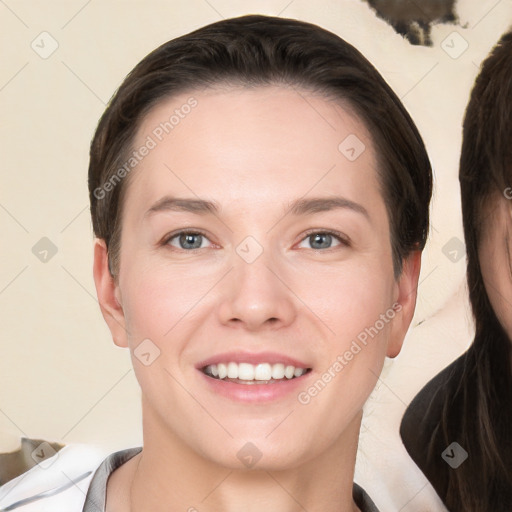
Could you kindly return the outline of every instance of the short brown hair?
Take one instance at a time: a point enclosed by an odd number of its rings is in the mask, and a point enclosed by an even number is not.
[[[338,36],[315,25],[297,20],[258,15],[250,15],[216,22],[165,43],[145,57],[128,75],[110,102],[100,121],[91,144],[89,172],[89,190],[94,234],[105,241],[108,246],[110,271],[115,277],[119,270],[121,215],[127,180],[112,181],[125,161],[142,120],[149,110],[160,101],[182,92],[224,83],[252,86],[285,84],[300,87],[345,101],[365,123],[373,139],[378,157],[379,176],[389,217],[395,276],[400,274],[403,258],[412,250],[424,248],[429,224],[429,206],[432,190],[432,175],[430,163],[420,134],[403,105],[378,72],[360,52]]]

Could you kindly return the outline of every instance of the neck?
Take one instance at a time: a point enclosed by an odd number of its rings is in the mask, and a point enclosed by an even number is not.
[[[237,511],[258,512],[265,509],[286,512],[295,512],[305,510],[309,512],[358,512],[352,497],[353,478],[361,413],[357,416],[342,434],[328,449],[314,457],[301,461],[292,468],[281,468],[277,465],[265,468],[246,470],[223,467],[195,452],[157,422],[147,421],[148,415],[144,416],[144,449],[134,462],[131,474],[131,512],[161,512],[187,511],[192,512]]]

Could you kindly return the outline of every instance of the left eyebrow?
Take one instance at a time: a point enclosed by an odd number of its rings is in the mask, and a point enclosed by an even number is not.
[[[364,215],[368,220],[370,219],[368,211],[360,204],[343,197],[335,196],[330,197],[320,197],[305,199],[299,199],[292,202],[289,206],[290,213],[297,216],[301,215],[305,215],[337,209],[350,209],[357,213]]]

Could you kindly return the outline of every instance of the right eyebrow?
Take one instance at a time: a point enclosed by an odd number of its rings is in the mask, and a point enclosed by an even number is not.
[[[164,197],[155,202],[144,214],[145,217],[149,216],[158,212],[172,211],[198,213],[203,215],[208,214],[213,214],[215,215],[219,213],[220,209],[217,203],[210,201],[200,199],[186,198],[177,198],[169,196],[164,196]]]

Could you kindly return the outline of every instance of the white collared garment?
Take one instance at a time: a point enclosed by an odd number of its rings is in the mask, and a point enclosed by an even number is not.
[[[78,444],[72,444],[64,447],[51,457],[0,487],[0,512],[71,512],[80,512],[95,471],[101,464],[107,454],[105,451],[93,446]]]
[[[132,448],[112,453],[105,458],[105,454],[94,448],[82,445],[70,445],[61,450],[45,464],[36,466],[27,472],[12,480],[0,488],[0,512],[83,512],[105,512],[107,479],[112,472],[141,451],[141,447]],[[354,482],[353,497],[361,512],[379,512],[375,505],[363,489]]]

